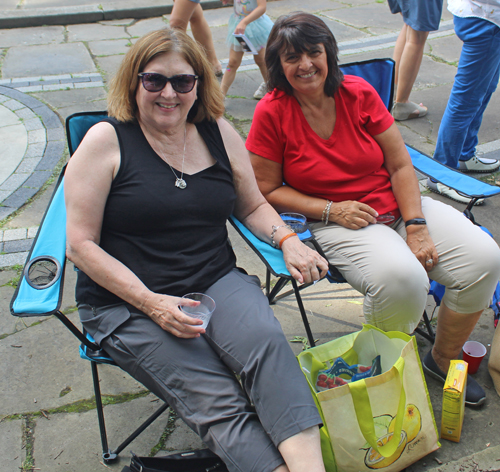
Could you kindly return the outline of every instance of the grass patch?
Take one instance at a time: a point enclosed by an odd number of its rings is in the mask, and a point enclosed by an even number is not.
[[[21,469],[22,472],[31,472],[34,468],[35,463],[34,460],[34,435],[35,423],[34,418],[30,415],[25,416],[25,426],[23,430],[22,444],[26,452],[26,459],[23,461]]]
[[[62,312],[64,315],[68,315],[74,312],[78,311],[78,309],[76,305],[75,306],[69,307],[62,311]]]
[[[15,271],[16,271],[16,275],[11,279],[2,286],[11,286],[16,289],[18,285],[22,274],[23,266],[19,265],[15,265],[10,268]]]
[[[293,338],[289,340],[289,342],[294,343],[302,343],[302,350],[304,351],[310,348],[311,347],[307,338],[303,336],[294,336]],[[314,339],[315,344],[318,340],[319,339]]]
[[[169,412],[169,416],[167,424],[164,431],[161,436],[158,442],[151,450],[148,457],[154,457],[160,450],[164,450],[166,441],[171,434],[172,434],[175,429],[175,423],[177,416],[174,411],[170,409]]]
[[[95,397],[90,398],[77,401],[73,403],[50,409],[46,409],[22,414],[14,414],[5,416],[1,421],[9,421],[23,419],[29,417],[35,418],[46,417],[51,414],[70,413],[81,413],[96,409]],[[103,406],[123,403],[147,396],[150,392],[148,390],[144,390],[137,393],[127,393],[119,395],[103,395],[102,400]]]

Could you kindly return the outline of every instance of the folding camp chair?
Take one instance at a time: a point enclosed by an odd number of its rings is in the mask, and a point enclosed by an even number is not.
[[[94,341],[88,334],[79,330],[60,310],[62,299],[64,274],[66,265],[66,211],[64,199],[64,168],[59,178],[53,195],[42,221],[28,257],[19,283],[11,302],[11,314],[22,317],[55,315],[81,342],[80,356],[90,361],[101,440],[103,460],[109,462],[117,458],[118,454],[126,447],[169,407],[166,402],[159,408],[115,449],[111,450],[108,446],[98,372],[98,364],[116,364]],[[94,113],[81,113],[70,116],[66,122],[69,150],[72,155],[89,128],[107,115],[104,111]]]
[[[271,304],[294,293],[304,325],[309,343],[312,348],[315,344],[301,297],[300,290],[309,286],[310,284],[298,286],[287,270],[280,251],[259,240],[233,216],[231,222],[235,228],[266,265],[266,294]],[[422,174],[432,178],[454,189],[471,199],[464,212],[467,217],[477,224],[472,213],[472,208],[478,199],[486,198],[500,193],[500,188],[485,183],[446,166],[410,146],[406,145],[412,160],[414,168]],[[387,109],[391,111],[394,92],[394,84],[395,64],[392,59],[375,59],[371,60],[351,63],[340,66],[345,75],[355,75],[363,78],[372,85],[379,94]],[[434,333],[427,313],[424,309],[422,319],[426,329],[416,328],[416,332],[431,342],[434,342]],[[330,269],[326,278],[332,283],[345,283],[346,281],[337,269],[330,265]],[[304,241],[310,241],[321,254],[321,249],[311,233],[308,231],[298,236]],[[270,290],[271,274],[279,278],[272,290]],[[292,290],[279,294],[290,280],[292,284]],[[434,295],[431,289],[429,294]]]

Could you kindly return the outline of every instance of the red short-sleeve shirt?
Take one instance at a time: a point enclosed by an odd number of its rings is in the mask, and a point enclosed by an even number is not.
[[[246,142],[247,149],[253,153],[281,164],[283,168],[283,179],[286,184],[307,195],[323,198],[336,202],[354,200],[368,204],[380,214],[397,209],[397,204],[391,186],[389,173],[384,165],[384,156],[380,147],[373,137],[389,128],[394,120],[372,86],[357,76],[346,76],[335,95],[336,121],[332,135],[327,139],[322,139],[310,127],[296,98],[276,89],[264,97],[256,107],[251,129]]]

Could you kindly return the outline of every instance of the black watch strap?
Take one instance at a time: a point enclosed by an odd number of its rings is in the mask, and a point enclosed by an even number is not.
[[[423,218],[414,218],[405,222],[405,227],[407,227],[410,225],[426,225],[426,220]]]

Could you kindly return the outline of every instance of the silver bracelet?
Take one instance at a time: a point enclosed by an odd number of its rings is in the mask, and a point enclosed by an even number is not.
[[[323,211],[321,221],[326,225],[328,224],[330,211],[332,205],[332,201],[327,201],[327,203],[324,210]]]
[[[281,225],[277,226],[274,225],[272,226],[271,241],[273,247],[278,247],[278,244],[274,239],[275,234],[278,229],[284,227],[290,230],[291,231],[293,231],[290,225],[286,224],[285,225]]]

